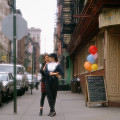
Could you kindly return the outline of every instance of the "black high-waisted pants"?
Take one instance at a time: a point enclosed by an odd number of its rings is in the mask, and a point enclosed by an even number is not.
[[[46,90],[48,102],[50,107],[50,112],[55,112],[55,106],[57,94],[58,86],[58,84],[56,80],[53,80],[51,84],[47,84],[46,87],[47,90]]]

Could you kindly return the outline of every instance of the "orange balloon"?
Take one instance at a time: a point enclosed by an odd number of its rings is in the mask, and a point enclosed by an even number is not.
[[[87,71],[91,71],[92,70],[91,65],[93,65],[89,62],[85,62],[84,67]]]

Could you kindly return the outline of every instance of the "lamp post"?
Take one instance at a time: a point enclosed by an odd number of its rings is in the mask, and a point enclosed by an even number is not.
[[[32,40],[32,47],[33,45],[32,49],[33,47],[32,54],[32,82],[33,80],[34,68],[34,42]],[[32,94],[32,87],[31,89],[31,96]]]

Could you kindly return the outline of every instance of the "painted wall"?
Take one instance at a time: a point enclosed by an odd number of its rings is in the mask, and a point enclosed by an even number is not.
[[[108,8],[110,9],[103,9],[99,16],[99,28],[110,26],[115,25],[120,25],[120,8],[116,9]]]

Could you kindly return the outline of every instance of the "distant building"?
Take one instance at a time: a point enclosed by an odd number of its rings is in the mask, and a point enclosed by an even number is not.
[[[24,65],[25,59],[25,45],[26,37],[21,38],[23,39],[17,41],[17,63],[20,64]]]
[[[33,48],[34,52],[33,50],[34,54],[34,73],[40,72],[39,71],[39,63],[38,59],[40,55],[40,51],[41,39],[41,29],[40,28],[36,28],[32,27],[28,29],[30,36],[30,37],[32,40],[32,44],[34,47]]]
[[[35,40],[34,41],[34,42],[38,42],[40,47],[41,43],[41,38],[40,40],[41,36],[41,29],[40,28],[36,28],[32,27],[28,29],[29,33],[30,33],[30,37]]]
[[[40,68],[39,70],[39,63],[40,65],[38,58],[39,60],[40,52],[40,48],[38,42],[33,42],[33,60],[34,64],[33,62],[34,66],[34,70],[33,68],[34,72],[33,70],[34,73],[39,73]]]

